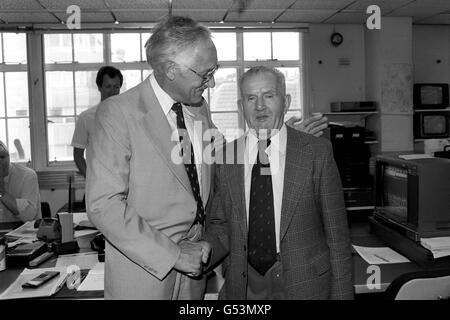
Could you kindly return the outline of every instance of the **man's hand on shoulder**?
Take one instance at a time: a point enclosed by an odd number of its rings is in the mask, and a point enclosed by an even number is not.
[[[294,116],[290,118],[290,119],[286,121],[286,125],[287,125],[299,131],[314,135],[314,136],[319,137],[323,135],[323,131],[328,127],[328,118],[320,114],[313,114],[313,116],[307,119],[302,121],[301,118]]]

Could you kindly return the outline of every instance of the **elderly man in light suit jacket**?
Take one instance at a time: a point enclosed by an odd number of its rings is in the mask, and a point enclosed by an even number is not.
[[[219,298],[236,300],[247,299],[349,299],[353,297],[351,248],[342,188],[339,175],[333,156],[330,141],[290,129],[282,122],[290,103],[290,96],[286,94],[284,75],[277,70],[263,67],[255,67],[246,72],[239,81],[241,99],[239,104],[250,130],[246,135],[226,145],[225,152],[216,154],[217,163],[223,163],[216,166],[217,188],[211,208],[207,215],[206,239],[211,243],[212,249],[211,265],[215,264],[228,254],[223,265],[225,281]]]
[[[217,68],[217,55],[209,30],[190,19],[176,16],[167,18],[157,25],[146,46],[148,60],[154,72],[139,85],[120,95],[107,99],[100,104],[96,113],[95,130],[89,148],[87,179],[87,210],[90,220],[106,237],[105,286],[105,299],[202,299],[206,281],[199,274],[209,254],[209,244],[202,242],[204,209],[210,200],[211,182],[211,165],[201,161],[201,152],[210,141],[203,141],[203,133],[212,126],[207,106],[202,97],[205,88],[214,86],[214,73]],[[183,162],[176,161],[174,155],[187,154],[188,150],[182,148],[179,136],[183,130],[179,125],[181,117],[192,146],[195,167],[189,167],[190,174],[195,171],[196,178],[192,181]]]

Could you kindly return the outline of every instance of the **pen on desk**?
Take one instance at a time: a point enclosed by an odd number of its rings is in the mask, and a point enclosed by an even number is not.
[[[389,263],[390,261],[383,257],[377,254],[374,254],[374,256],[384,261],[385,262]]]

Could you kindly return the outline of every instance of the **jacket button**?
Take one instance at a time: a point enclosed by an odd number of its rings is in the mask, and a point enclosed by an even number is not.
[[[243,279],[244,278],[246,277],[246,272],[242,272]]]
[[[245,244],[243,248],[245,252],[247,249]]]

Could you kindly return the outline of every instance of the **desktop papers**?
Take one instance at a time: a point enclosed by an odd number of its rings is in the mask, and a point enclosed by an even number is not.
[[[77,291],[103,291],[104,289],[104,263],[99,262],[91,269],[86,277],[77,289]]]
[[[24,269],[14,282],[6,289],[2,295],[0,295],[0,300],[9,299],[31,298],[44,297],[48,297],[54,294],[60,290],[65,283],[67,275],[66,268],[48,268],[28,269]],[[45,271],[59,271],[60,275],[39,287],[35,289],[26,289],[22,288],[22,284],[30,280]]]
[[[425,159],[430,158],[435,158],[432,155],[428,154],[407,154],[405,155],[399,155],[398,157],[405,160]]]
[[[433,238],[422,238],[420,239],[421,245],[432,252],[434,259],[439,258],[445,256],[449,256],[450,254],[450,237],[435,237]]]
[[[86,212],[73,212],[73,221],[76,227],[77,226],[84,227],[95,228],[95,226],[89,220]]]
[[[94,267],[98,262],[98,252],[86,252],[84,253],[70,254],[64,255],[60,255],[57,260],[56,267],[68,267],[73,265],[77,266],[81,269],[90,269]]]
[[[20,243],[32,243],[38,240],[37,237],[37,233],[38,229],[34,227],[34,221],[29,221],[27,222],[21,226],[7,233],[6,236],[9,240],[8,243],[8,247],[12,247]],[[11,240],[15,240],[16,241],[11,241]]]
[[[403,263],[411,261],[388,247],[365,247],[353,245],[353,247],[364,260],[369,264],[381,264],[398,263]]]

